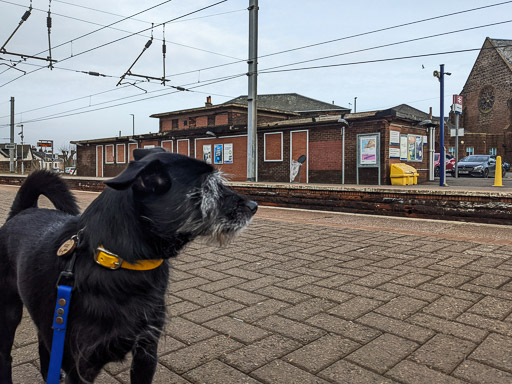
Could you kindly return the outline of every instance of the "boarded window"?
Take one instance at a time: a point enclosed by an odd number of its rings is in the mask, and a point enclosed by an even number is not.
[[[128,146],[129,160],[132,161],[134,160],[133,153],[134,150],[138,148],[138,144],[136,143],[129,143]]]
[[[119,163],[126,163],[126,155],[125,144],[118,144],[116,145],[117,153],[117,157],[116,162]]]
[[[184,139],[182,140],[178,140],[177,143],[178,150],[176,151],[180,154],[184,155],[189,156],[189,141],[188,139]]]
[[[283,135],[281,131],[277,133],[265,133],[264,138],[264,161],[269,162],[283,161]]]
[[[161,147],[165,149],[170,152],[173,152],[173,141],[171,140],[163,140],[161,143]]]
[[[108,164],[113,164],[114,162],[114,145],[112,144],[105,146],[105,163]]]

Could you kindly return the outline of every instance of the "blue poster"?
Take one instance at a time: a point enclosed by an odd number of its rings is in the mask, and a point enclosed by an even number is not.
[[[214,145],[214,164],[223,164],[223,145],[221,144],[216,144],[218,145]]]

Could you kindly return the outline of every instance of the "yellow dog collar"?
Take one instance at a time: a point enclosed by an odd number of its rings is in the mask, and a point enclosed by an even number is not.
[[[163,259],[138,260],[136,263],[130,263],[124,260],[117,255],[107,250],[101,246],[96,249],[95,259],[96,263],[106,268],[114,270],[121,268],[133,270],[137,270],[141,271],[154,269],[158,267],[163,263]]]

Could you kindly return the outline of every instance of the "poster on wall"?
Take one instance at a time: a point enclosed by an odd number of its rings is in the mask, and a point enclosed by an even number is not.
[[[400,138],[400,159],[403,160],[407,160],[408,158],[408,149],[407,145],[408,143],[408,139],[406,135],[402,135]]]
[[[408,135],[408,160],[411,161],[422,161],[423,159],[423,136],[419,135]]]
[[[398,131],[390,130],[390,145],[399,145],[400,143],[400,131]]]
[[[416,145],[416,137],[413,135],[409,135],[408,138],[408,160],[411,161],[415,161],[416,159],[416,155],[415,157],[416,151],[415,149]]]
[[[203,145],[203,160],[208,164],[212,164],[212,152],[211,145]]]
[[[389,158],[400,158],[400,149],[398,148],[389,148]]]
[[[224,164],[232,164],[233,162],[233,144],[231,143],[227,144],[224,144]]]
[[[360,139],[360,164],[363,165],[377,164],[377,135],[369,135],[367,136],[362,136]]]
[[[223,144],[216,144],[214,147],[214,164],[223,164]]]
[[[416,136],[416,160],[418,161],[422,161],[423,159],[423,136]]]

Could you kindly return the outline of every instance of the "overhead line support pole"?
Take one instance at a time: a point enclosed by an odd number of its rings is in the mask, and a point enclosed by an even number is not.
[[[249,0],[249,43],[248,74],[248,115],[247,138],[247,181],[257,181],[257,61],[258,57],[257,53],[258,41],[258,0]]]
[[[11,106],[10,127],[10,144],[11,144],[9,152],[10,156],[10,172],[14,174],[14,160],[15,146],[13,149],[14,143],[14,110],[15,112],[14,105],[15,101],[14,97],[11,97],[10,100]]]

